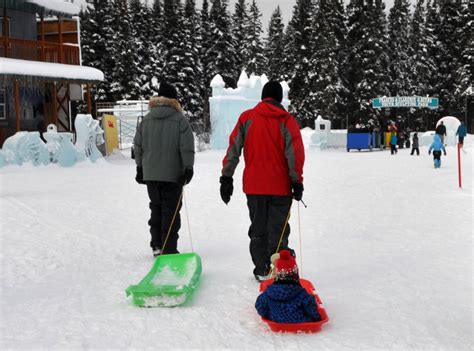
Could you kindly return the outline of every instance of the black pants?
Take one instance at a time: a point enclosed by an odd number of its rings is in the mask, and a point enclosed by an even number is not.
[[[441,151],[433,151],[433,159],[436,160],[440,160],[441,158]]]
[[[392,155],[397,153],[397,149],[395,144],[390,144],[391,149],[391,153]]]
[[[275,253],[280,239],[291,204],[292,200],[292,196],[251,195],[247,195],[247,202],[251,223],[248,234],[250,238],[250,253],[255,267],[254,274],[263,275],[267,274],[269,270],[271,254]],[[279,250],[288,248],[288,239],[290,232],[290,226],[287,224]]]
[[[421,154],[420,153],[419,148],[412,148],[411,155],[415,155],[414,154],[416,150],[417,155]]]
[[[172,228],[165,247],[163,248],[171,223],[174,214],[181,196],[182,190],[182,186],[176,183],[166,182],[148,181],[146,185],[150,201],[151,216],[149,221],[151,237],[150,247],[159,248],[166,254],[178,253],[177,244],[179,236],[178,234],[181,224],[179,212],[181,208],[182,203],[180,203]]]

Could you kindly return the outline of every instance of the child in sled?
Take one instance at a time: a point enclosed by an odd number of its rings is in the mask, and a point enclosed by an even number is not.
[[[256,301],[255,306],[259,315],[269,320],[279,323],[299,323],[320,321],[321,317],[318,311],[315,296],[308,293],[300,284],[299,279],[298,268],[295,259],[287,249],[280,252],[280,257],[275,260],[275,279],[273,283],[266,288],[266,290],[259,295]]]
[[[443,151],[445,156],[446,156],[446,150],[441,140],[441,137],[437,134],[434,135],[434,140],[429,149],[429,155],[433,149],[433,153],[434,167],[436,168],[440,168],[441,164],[441,150]]]

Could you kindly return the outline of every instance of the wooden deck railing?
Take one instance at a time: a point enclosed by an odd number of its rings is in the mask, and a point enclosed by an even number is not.
[[[38,41],[32,40],[18,39],[0,36],[0,57],[4,57],[17,59],[55,63],[61,63],[65,64],[78,65],[80,64],[79,55],[79,48],[72,44],[66,44],[60,45],[59,43]]]

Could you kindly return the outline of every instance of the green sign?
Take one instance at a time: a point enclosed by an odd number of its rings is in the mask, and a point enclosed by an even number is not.
[[[438,98],[429,97],[411,96],[398,96],[394,97],[384,97],[376,98],[372,99],[372,104],[373,108],[387,108],[404,107],[425,108],[429,108],[434,109],[438,108],[439,104]]]

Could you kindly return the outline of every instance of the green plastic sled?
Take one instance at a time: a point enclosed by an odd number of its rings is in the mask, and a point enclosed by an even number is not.
[[[131,295],[134,304],[141,307],[171,307],[180,305],[189,300],[199,283],[202,269],[201,260],[200,256],[194,253],[187,253],[185,254],[179,254],[161,255],[157,257],[151,270],[142,280],[138,285],[131,285],[126,290],[127,297]]]

